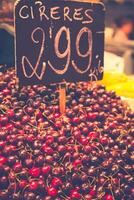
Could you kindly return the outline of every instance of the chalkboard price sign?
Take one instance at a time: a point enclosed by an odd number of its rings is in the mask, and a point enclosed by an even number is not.
[[[21,85],[45,84],[54,83],[59,83],[64,81],[68,82],[89,81],[93,81],[102,79],[103,75],[104,40],[104,23],[105,9],[103,3],[96,3],[80,2],[68,0],[39,0],[35,1],[27,0],[17,0],[15,7],[16,50],[16,66],[18,79]]]

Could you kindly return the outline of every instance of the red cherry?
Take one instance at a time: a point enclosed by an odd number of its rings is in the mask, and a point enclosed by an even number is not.
[[[8,146],[5,146],[3,152],[4,150],[4,153],[8,155],[8,154],[12,154],[10,153],[16,150],[16,147],[11,145]]]
[[[91,189],[89,193],[92,197],[95,196],[96,193],[94,189]]]
[[[88,113],[87,118],[89,120],[95,120],[97,116],[97,114],[95,113]]]
[[[27,107],[26,110],[27,114],[31,116],[34,112],[34,109],[31,107]]]
[[[67,151],[72,153],[75,152],[75,148],[72,146],[67,146]]]
[[[57,178],[53,178],[52,181],[53,182],[51,182],[53,187],[57,187],[61,185],[62,185],[62,183],[61,179]]]
[[[0,165],[2,165],[6,164],[7,160],[8,159],[2,156],[0,156]]]
[[[92,149],[91,146],[87,145],[86,145],[83,150],[84,150],[84,152],[88,154],[89,153],[90,153]]]
[[[57,104],[55,107],[54,105],[54,109],[57,113],[59,110],[59,106]]]
[[[85,196],[85,200],[92,200],[92,196],[88,194]]]
[[[16,150],[16,146],[12,145],[10,145],[11,151],[15,151]]]
[[[85,115],[81,115],[79,118],[80,122],[85,122],[86,120],[86,116]]]
[[[27,137],[27,141],[29,142],[33,142],[35,139],[33,134],[29,134]]]
[[[39,177],[41,170],[40,172],[40,168],[37,168],[35,167],[31,169],[29,173],[30,173],[31,176],[35,177]]]
[[[16,147],[12,145],[8,145],[10,146],[6,146],[4,149],[4,150],[6,153],[10,153],[16,150]]]
[[[104,199],[107,200],[114,200],[112,195],[106,194],[108,195],[105,195]]]
[[[22,122],[18,121],[16,122],[15,122],[14,126],[17,128],[21,128],[21,123]]]
[[[15,173],[14,172],[10,172],[9,177],[10,181],[13,181],[11,182],[15,181],[16,177]]]
[[[82,133],[85,135],[87,135],[89,130],[88,127],[84,127],[82,130]]]
[[[58,148],[58,152],[60,153],[64,153],[66,151],[66,147],[63,145],[59,145]]]
[[[54,116],[54,118],[59,118],[60,117],[60,113],[55,113]]]
[[[43,175],[48,175],[50,173],[51,169],[51,167],[49,166],[43,166],[41,170]]]
[[[8,117],[4,116],[1,116],[0,119],[0,123],[2,126],[6,126],[8,122]]]
[[[73,132],[73,134],[76,139],[80,139],[81,135],[81,132],[78,130],[77,130]]]
[[[36,116],[37,120],[43,117],[42,112],[38,110],[37,112],[36,110]]]
[[[46,154],[51,155],[53,154],[53,149],[51,147],[44,145],[42,148],[42,149]]]
[[[50,135],[49,135],[47,136],[46,137],[46,143],[45,141],[46,145],[49,145],[53,143],[54,141],[54,137]]]
[[[72,191],[70,197],[72,198],[70,199],[78,200],[76,199],[81,199],[81,196],[79,192],[77,191]]]
[[[18,130],[18,134],[23,135],[25,134],[25,131],[23,130]],[[28,134],[28,136],[29,136],[29,135]]]
[[[39,120],[38,118],[38,123],[40,126],[40,123],[42,127],[42,123],[45,121],[43,120],[45,119],[41,118]]]
[[[23,116],[22,121],[21,120],[22,124],[25,124],[29,122],[30,118],[29,116]]]
[[[41,180],[38,181],[38,185],[40,188],[44,188],[45,190],[45,185],[44,180],[39,179]]]
[[[117,178],[113,178],[112,181],[115,185],[118,185],[119,183],[119,179]]]
[[[21,172],[22,168],[22,164],[21,163],[17,163],[13,166],[13,170],[17,173]]]
[[[111,123],[109,123],[108,126],[111,130],[112,129],[116,128],[117,123],[113,122]]]
[[[100,140],[101,144],[106,145],[108,144],[108,138],[106,137],[102,137]]]
[[[88,138],[84,137],[83,136],[80,140],[80,143],[83,145],[87,145],[89,143]]]
[[[47,155],[45,159],[47,163],[53,164],[52,163],[54,158],[52,157],[54,156],[48,155]]]
[[[55,126],[57,128],[61,128],[62,124],[62,122],[60,121],[56,121]]]
[[[9,110],[7,111],[7,115],[11,120],[13,118],[15,114],[13,110]]]
[[[3,149],[6,143],[5,141],[0,141],[0,149]]]
[[[7,130],[10,131],[14,128],[13,124],[7,124],[6,127]]]
[[[31,118],[30,123],[34,126],[36,126],[36,120]]]
[[[47,189],[48,194],[52,197],[56,197],[58,193],[58,191],[53,187],[51,187]]]
[[[31,190],[35,191],[38,187],[38,182],[36,181],[32,181],[31,183],[30,181],[30,186],[29,186]]]
[[[19,183],[19,187],[22,189],[26,187],[27,185],[27,181],[25,180],[21,180]]]
[[[32,92],[29,93],[29,96],[30,98],[34,98],[36,94],[33,90]],[[37,106],[36,105],[34,107],[36,107],[37,108]],[[36,103],[35,104],[36,104]]]
[[[75,124],[79,124],[80,120],[78,117],[74,117],[72,120],[72,123]]]
[[[4,96],[6,96],[11,94],[11,91],[9,89],[5,88],[2,92]]]
[[[90,139],[97,139],[98,137],[98,133],[93,131],[88,134],[88,135]]]
[[[133,189],[132,187],[131,192],[132,197],[134,197],[134,187]]]
[[[76,186],[74,190],[73,188],[70,193],[71,194],[75,192],[79,192],[80,189],[79,186]]]
[[[75,168],[81,165],[81,160],[78,159],[74,161],[73,164],[74,168]]]

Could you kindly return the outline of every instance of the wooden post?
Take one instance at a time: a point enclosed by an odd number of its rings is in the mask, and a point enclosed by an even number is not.
[[[63,114],[65,113],[66,109],[66,83],[61,83],[59,86],[59,101],[60,113]]]

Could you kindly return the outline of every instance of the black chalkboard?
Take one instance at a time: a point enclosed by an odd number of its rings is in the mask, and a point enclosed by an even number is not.
[[[80,2],[64,0],[42,0],[38,1],[24,0],[17,0],[15,7],[16,50],[16,66],[18,79],[21,85],[45,84],[54,83],[59,83],[64,81],[68,82],[89,81],[100,80],[103,76],[104,39],[104,26],[105,8],[102,3],[96,3]]]

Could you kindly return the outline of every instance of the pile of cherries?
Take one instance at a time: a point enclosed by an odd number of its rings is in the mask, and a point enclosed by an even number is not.
[[[104,86],[93,84],[90,85],[86,83],[70,84],[67,85],[67,100],[66,113],[62,116],[59,111],[59,93],[57,85],[45,86],[28,86],[19,88],[17,83],[14,68],[4,73],[0,73],[0,167],[0,200],[98,200],[134,200],[134,114],[113,91],[106,91]]]

